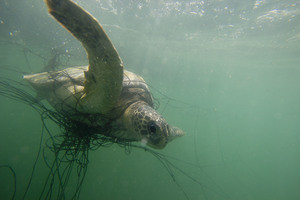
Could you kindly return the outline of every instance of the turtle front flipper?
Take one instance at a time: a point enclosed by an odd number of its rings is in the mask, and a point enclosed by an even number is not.
[[[88,55],[89,67],[88,71],[85,74],[86,81],[84,91],[85,89],[85,94],[81,99],[79,103],[86,108],[87,112],[107,114],[116,104],[120,95],[122,87],[123,75],[123,66],[122,61],[113,45],[103,29],[96,19],[75,3],[69,0],[46,0],[49,12],[60,24],[71,32],[83,45]]]

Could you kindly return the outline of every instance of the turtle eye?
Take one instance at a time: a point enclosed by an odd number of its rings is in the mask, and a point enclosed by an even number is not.
[[[150,122],[148,126],[148,128],[151,134],[155,134],[157,130],[157,126],[154,122]]]

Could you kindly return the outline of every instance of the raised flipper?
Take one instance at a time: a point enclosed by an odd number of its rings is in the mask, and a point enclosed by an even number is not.
[[[69,0],[46,0],[49,12],[60,24],[72,33],[83,45],[88,55],[89,67],[88,71],[85,74],[86,82],[84,88],[85,94],[81,99],[79,103],[86,108],[87,112],[107,114],[116,105],[122,89],[123,73],[123,66],[122,61],[113,45],[103,29],[96,19],[75,3]]]

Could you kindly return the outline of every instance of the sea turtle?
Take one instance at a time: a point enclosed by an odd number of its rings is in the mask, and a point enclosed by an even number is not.
[[[165,147],[167,143],[179,136],[185,135],[183,131],[177,127],[173,127],[167,123],[165,119],[153,108],[153,99],[149,89],[143,78],[133,73],[123,69],[123,63],[115,48],[106,34],[102,27],[94,17],[78,5],[70,0],[46,0],[49,12],[62,26],[68,30],[81,42],[87,53],[89,66],[70,67],[60,71],[44,72],[31,75],[25,75],[24,77],[32,86],[36,91],[39,97],[46,99],[59,113],[69,113],[75,121],[79,119],[88,126],[103,127],[111,127],[108,133],[100,133],[111,137],[127,139],[131,141],[141,141],[149,146],[153,148],[161,149]]]

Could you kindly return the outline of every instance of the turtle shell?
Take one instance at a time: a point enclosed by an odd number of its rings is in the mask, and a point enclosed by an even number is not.
[[[91,109],[94,107],[93,102],[86,102],[80,100],[85,98],[85,91],[84,87],[85,83],[85,73],[89,66],[79,66],[77,67],[72,67],[59,71],[49,72],[45,72],[29,75],[25,75],[23,79],[27,80],[36,91],[39,99],[46,99],[58,112],[73,112],[73,111],[92,114]],[[148,86],[142,77],[130,71],[124,70],[123,77],[122,90],[116,105],[109,114],[105,114],[111,119],[116,118],[121,115],[124,110],[131,104],[138,101],[143,101],[147,103],[151,106],[153,106],[153,99]]]

